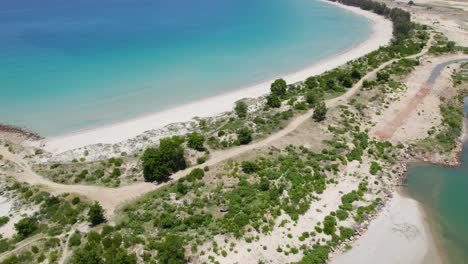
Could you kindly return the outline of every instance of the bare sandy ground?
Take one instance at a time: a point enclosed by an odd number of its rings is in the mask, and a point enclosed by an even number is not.
[[[441,121],[439,106],[441,102],[440,97],[446,95],[449,91],[448,87],[452,86],[450,78],[454,65],[449,65],[443,69],[439,76],[436,78],[434,83],[427,83],[432,72],[437,65],[459,59],[464,59],[468,60],[468,55],[456,54],[452,54],[438,57],[430,57],[422,61],[421,65],[417,66],[415,70],[406,78],[405,83],[408,89],[399,95],[400,100],[393,103],[379,116],[372,117],[378,124],[370,131],[372,135],[384,140],[391,140],[395,142],[409,142],[427,137],[427,132],[431,127],[440,125]]]
[[[468,46],[468,1],[464,0],[413,0],[416,4],[416,6],[410,6],[406,3],[410,1],[400,0],[395,1],[391,0],[383,0],[388,6],[397,6],[410,12],[412,16],[412,20],[416,22],[434,27],[437,31],[441,32],[451,40],[462,46]]]
[[[58,137],[46,139],[44,143],[47,151],[58,153],[77,148],[93,144],[104,143],[117,143],[127,139],[132,138],[146,131],[162,127],[171,123],[188,121],[197,116],[202,117],[213,116],[222,112],[231,110],[235,101],[244,98],[249,98],[262,96],[269,92],[269,87],[272,81],[272,79],[258,84],[229,93],[204,99],[188,104],[134,119],[90,130],[70,134]],[[372,24],[372,32],[368,40],[333,57],[316,63],[300,71],[289,74],[285,76],[278,76],[278,78],[282,77],[289,83],[293,83],[304,80],[312,75],[316,75],[339,66],[351,60],[356,59],[388,43],[392,37],[392,26],[391,22],[376,14],[362,10],[358,8],[330,3],[344,9],[368,18]]]
[[[239,240],[231,237],[225,240],[225,236],[219,235],[214,238],[220,249],[224,249],[228,254],[226,258],[217,258],[218,262],[224,264],[233,264],[237,263],[250,264],[256,264],[260,259],[267,263],[272,263],[279,264],[295,262],[301,260],[303,253],[285,255],[285,252],[278,252],[277,248],[281,247],[284,251],[288,251],[287,244],[292,248],[299,248],[304,244],[311,245],[323,238],[329,237],[323,234],[319,234],[315,237],[309,237],[302,243],[298,238],[305,232],[312,232],[317,223],[322,221],[331,211],[336,211],[341,203],[341,197],[344,193],[348,193],[357,189],[360,180],[351,176],[342,176],[337,185],[329,186],[323,194],[319,195],[320,200],[312,203],[310,208],[305,214],[301,216],[295,225],[285,213],[275,221],[275,227],[273,231],[267,235],[260,234],[259,240],[247,242],[243,239]],[[209,262],[210,250],[212,243],[210,242],[199,248],[209,253],[200,257],[193,263],[200,263]],[[356,165],[353,170],[349,170],[350,173],[357,172],[362,173],[369,168],[369,164],[358,169]],[[284,220],[289,220],[288,224],[280,227],[280,223]],[[232,251],[230,249],[231,242],[235,244]]]
[[[416,201],[405,197],[396,191],[393,198],[388,202],[386,207],[374,221],[369,226],[367,231],[357,242],[353,244],[353,249],[340,255],[333,257],[330,262],[332,264],[345,264],[368,263],[391,264],[415,264],[419,263],[430,264],[442,263],[440,256],[437,256],[434,239],[425,220],[425,216]]]

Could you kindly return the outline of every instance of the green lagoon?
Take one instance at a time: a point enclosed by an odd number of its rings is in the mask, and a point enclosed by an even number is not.
[[[447,263],[455,264],[468,263],[468,142],[465,142],[461,158],[461,166],[454,168],[423,164],[414,165],[409,168],[407,182],[407,193],[422,204],[427,214],[438,245],[446,259]],[[465,113],[468,113],[468,99],[465,99]]]

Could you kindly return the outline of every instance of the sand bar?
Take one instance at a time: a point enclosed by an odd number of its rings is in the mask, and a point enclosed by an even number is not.
[[[392,198],[380,214],[371,223],[367,231],[352,245],[352,249],[344,253],[337,255],[331,259],[330,264],[337,264],[374,263],[387,264],[404,264],[408,263],[419,264],[434,264],[442,263],[440,256],[438,254],[435,242],[423,212],[418,202],[403,195],[395,191]]]

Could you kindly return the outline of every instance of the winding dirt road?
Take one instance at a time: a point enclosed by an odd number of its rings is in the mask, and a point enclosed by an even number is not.
[[[8,173],[20,181],[41,185],[54,194],[58,194],[66,192],[78,194],[99,202],[107,212],[107,217],[111,219],[114,215],[115,210],[124,203],[136,198],[144,194],[162,187],[170,182],[158,184],[143,182],[137,183],[116,188],[111,188],[98,186],[82,185],[67,185],[56,183],[44,178],[33,171],[27,162],[17,155],[11,153],[1,145],[0,153],[5,159],[15,163],[22,169],[17,173]],[[186,176],[193,168],[201,168],[205,166],[212,166],[223,161],[234,158],[239,155],[252,150],[264,148],[270,145],[274,141],[292,132],[304,122],[312,117],[314,111],[310,110],[305,113],[297,117],[283,129],[260,141],[247,145],[240,146],[225,150],[212,152],[211,158],[203,164],[185,169],[176,173],[171,176],[172,182]],[[340,96],[326,101],[327,108],[331,108],[344,103],[360,89],[364,81],[374,78],[379,71],[399,59],[394,59],[384,63],[377,68],[363,76],[353,87],[347,90],[347,92]],[[429,44],[419,53],[405,58],[415,58],[425,54],[428,50]],[[428,43],[432,42],[432,35],[431,38]]]

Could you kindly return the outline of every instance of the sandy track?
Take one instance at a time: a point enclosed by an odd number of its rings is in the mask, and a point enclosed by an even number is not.
[[[4,159],[9,160],[17,164],[22,169],[19,173],[9,173],[18,180],[33,184],[41,185],[54,194],[64,193],[65,192],[78,194],[99,202],[107,212],[107,217],[112,218],[117,207],[144,194],[162,187],[171,182],[179,179],[185,176],[194,168],[201,168],[205,166],[212,166],[223,161],[234,158],[239,155],[252,150],[268,147],[272,142],[292,132],[304,122],[312,117],[314,110],[310,110],[305,113],[295,118],[283,129],[263,140],[247,145],[236,147],[226,150],[212,152],[209,160],[203,164],[188,168],[172,175],[169,182],[158,184],[144,182],[113,188],[97,186],[81,185],[68,185],[56,183],[44,178],[33,171],[26,161],[17,155],[10,153],[5,147],[0,147],[0,152],[4,157]],[[343,95],[326,101],[327,108],[331,108],[344,103],[360,89],[364,81],[374,78],[379,71],[399,59],[393,59],[381,65],[377,68],[367,74]],[[415,58],[427,53],[427,47],[419,53],[405,58]]]
[[[24,240],[15,245],[15,248],[9,251],[3,252],[5,253],[0,254],[0,260],[3,260],[8,257],[13,255],[15,253],[20,251],[26,247],[34,243],[46,238],[46,237],[40,234],[35,236],[34,236]]]
[[[382,128],[375,132],[376,136],[383,140],[388,140],[392,139],[396,131],[409,121],[412,112],[416,110],[417,108],[426,98],[430,94],[434,87],[435,82],[444,68],[451,64],[458,63],[468,60],[467,55],[457,55],[453,56],[449,56],[439,63],[430,67],[428,71],[421,72],[421,74],[429,75],[422,78],[423,82],[420,86],[419,90],[411,97],[404,100],[402,105],[399,105],[397,111],[392,111],[392,116],[394,117],[388,119],[384,118]]]

